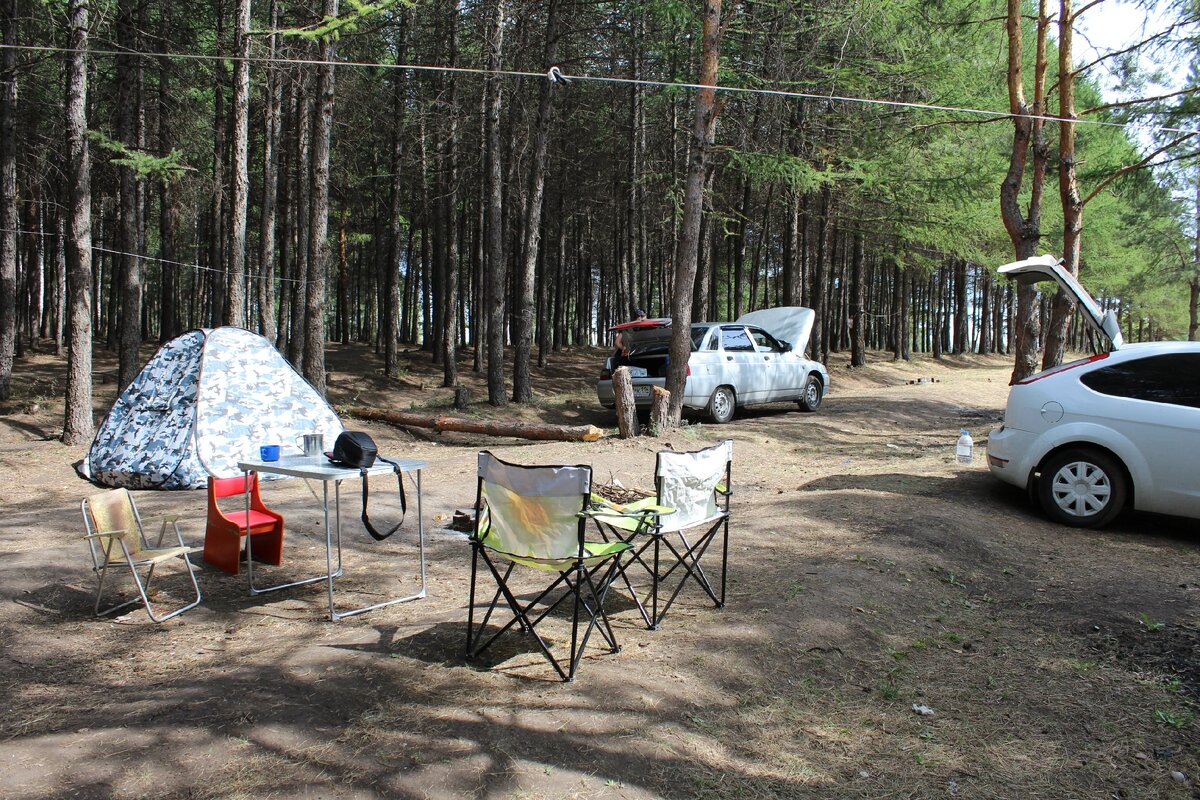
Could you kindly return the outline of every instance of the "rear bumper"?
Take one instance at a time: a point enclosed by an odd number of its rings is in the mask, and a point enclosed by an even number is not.
[[[1023,489],[1027,486],[1036,456],[1034,445],[1037,437],[1029,432],[1000,426],[989,433],[986,451],[989,469],[994,476],[1003,481]]]
[[[635,396],[635,405],[639,408],[649,408],[652,400],[652,388],[657,386],[665,389],[666,378],[636,378],[632,380]],[[614,393],[611,379],[597,381],[596,389],[598,401],[604,408],[615,408],[615,402]],[[708,397],[698,398],[691,396],[687,393],[691,385],[685,384],[684,406],[693,409],[702,409],[707,405]]]

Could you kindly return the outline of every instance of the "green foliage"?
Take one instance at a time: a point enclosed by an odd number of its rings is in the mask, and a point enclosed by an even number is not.
[[[831,179],[829,175],[816,169],[803,158],[785,153],[748,152],[735,150],[730,153],[730,165],[757,186],[773,184],[783,185],[793,190],[803,192],[812,192]]]
[[[317,41],[332,37],[336,39],[343,34],[355,32],[360,24],[375,16],[397,7],[411,7],[415,5],[415,0],[376,0],[372,3],[361,0],[344,0],[349,10],[336,16],[326,16],[318,23],[310,26],[281,29],[275,32],[286,37],[293,37],[306,41]]]
[[[131,148],[120,142],[110,138],[101,131],[89,130],[87,135],[90,141],[94,142],[101,150],[112,154],[111,163],[117,166],[132,168],[139,178],[166,182],[174,177],[179,177],[191,168],[182,163],[183,155],[179,150],[175,149],[165,156],[156,156],[145,151]]]

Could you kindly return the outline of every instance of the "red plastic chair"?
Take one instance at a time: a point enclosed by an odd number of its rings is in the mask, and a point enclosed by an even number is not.
[[[249,528],[253,540],[251,548],[255,560],[275,565],[281,564],[284,529],[284,517],[263,505],[259,491],[258,475],[252,472],[248,477],[210,478],[208,485],[208,514],[203,556],[206,562],[235,576],[239,573],[242,538],[247,533],[247,515],[244,497],[248,488],[250,495]],[[217,499],[235,497],[243,498],[227,512],[218,507]]]

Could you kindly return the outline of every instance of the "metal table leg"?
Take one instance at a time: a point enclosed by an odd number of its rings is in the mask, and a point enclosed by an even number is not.
[[[247,489],[246,496],[246,527],[245,544],[249,590],[251,596],[257,595],[328,580],[332,583],[333,577],[339,576],[343,573],[340,544],[340,530],[337,566],[336,572],[333,568],[328,543],[329,521],[328,498],[328,483],[323,481],[324,491],[323,504],[327,541],[327,573],[322,575],[290,582],[264,587],[255,586],[253,573],[252,540],[249,515],[250,509],[249,472],[246,472]]]
[[[331,621],[363,613],[380,608],[427,597],[426,581],[425,546],[422,507],[421,469],[408,473],[414,478],[417,488],[418,542],[420,569],[420,589],[416,593],[345,611],[338,611],[335,606],[334,595],[334,575],[331,571],[328,577],[328,592]],[[341,576],[340,497],[340,480],[335,485],[335,500],[339,565],[337,575]],[[330,540],[330,529],[327,512],[326,518],[327,548],[327,563],[331,563],[332,544]]]

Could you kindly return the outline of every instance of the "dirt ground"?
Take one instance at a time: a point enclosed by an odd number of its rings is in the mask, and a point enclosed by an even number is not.
[[[1102,533],[1053,526],[1032,509],[1023,494],[990,478],[981,447],[1003,412],[1009,366],[1005,360],[972,357],[894,364],[878,353],[867,368],[851,371],[842,355],[830,363],[834,389],[816,415],[782,404],[742,414],[727,426],[692,423],[664,438],[571,443],[536,443],[349,423],[372,434],[384,452],[426,460],[422,517],[427,535],[428,597],[331,624],[321,583],[251,598],[244,582],[197,561],[203,605],[159,626],[141,610],[99,621],[90,614],[94,581],[81,539],[80,498],[96,491],[71,470],[86,449],[60,444],[63,362],[36,352],[17,363],[14,400],[0,411],[0,784],[2,798],[791,798],[795,797],[1200,798],[1200,529],[1195,522],[1130,513]],[[463,659],[470,559],[465,537],[447,528],[450,513],[473,503],[476,452],[484,447],[520,463],[591,463],[598,481],[649,488],[656,449],[694,449],[730,437],[735,443],[728,605],[719,610],[689,589],[657,631],[646,630],[630,602],[609,598],[621,653],[590,649],[573,684],[560,683],[528,638],[510,634],[475,663]],[[451,398],[425,354],[409,353],[403,378],[386,380],[369,348],[332,347],[330,393],[335,404],[444,410]],[[345,576],[338,581],[339,601],[364,605],[417,587],[415,508],[402,534],[376,545],[356,521],[357,486],[346,484]],[[478,379],[462,364],[475,401],[468,414],[614,427],[591,391],[600,351],[556,355],[537,376],[538,403],[522,409],[490,410]],[[319,574],[325,563],[317,504],[302,481],[268,484],[263,495],[289,519],[284,564],[255,573],[265,581]],[[188,544],[203,544],[204,492],[137,492],[142,513],[179,513]],[[176,567],[155,578],[160,608],[185,597],[188,583]],[[113,400],[114,359],[98,350],[98,413]],[[971,465],[955,463],[952,448],[962,426],[980,443]],[[372,491],[372,518],[383,522],[399,510]]]

